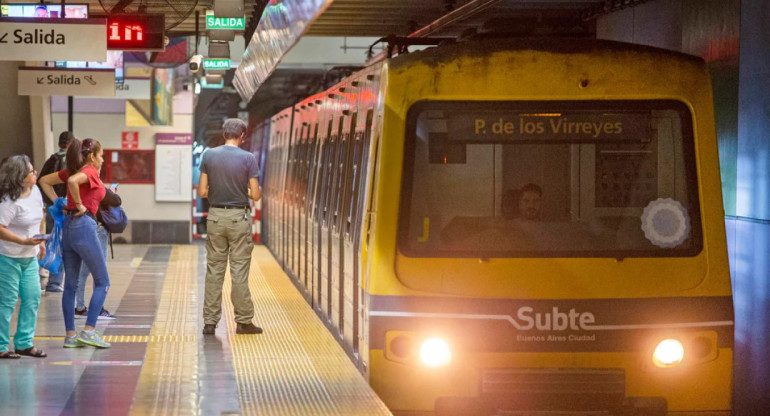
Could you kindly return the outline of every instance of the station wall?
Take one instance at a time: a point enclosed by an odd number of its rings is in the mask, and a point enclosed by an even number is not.
[[[77,98],[74,103],[73,132],[79,139],[92,138],[99,140],[104,149],[121,149],[122,131],[135,131],[139,133],[138,150],[155,150],[155,133],[193,133],[192,92],[183,92],[175,96],[174,103],[173,126],[126,126],[126,117],[124,109],[125,101],[116,99],[97,99]],[[125,241],[136,244],[143,243],[190,243],[191,202],[175,202],[155,201],[155,184],[121,184],[117,190],[123,201],[123,207],[129,219],[129,227],[121,236]],[[54,136],[58,137],[58,133],[67,129],[67,113],[62,111],[62,107],[58,101],[64,97],[56,97],[53,103],[52,121]]]
[[[733,382],[734,396],[734,416],[766,414],[770,406],[770,328],[770,263],[767,256],[770,251],[770,121],[767,110],[770,106],[770,51],[767,47],[770,37],[765,21],[770,10],[770,0],[657,0],[604,16],[597,22],[598,37],[665,48],[702,57],[707,63],[712,77],[727,239],[735,308],[735,340]]]

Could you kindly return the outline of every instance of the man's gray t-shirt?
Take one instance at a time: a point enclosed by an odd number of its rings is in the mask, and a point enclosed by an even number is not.
[[[258,168],[256,156],[235,146],[223,145],[218,147],[209,149],[203,154],[200,169],[201,174],[207,174],[209,187],[208,197],[210,205],[247,206],[248,202],[247,188],[250,178],[258,178]]]

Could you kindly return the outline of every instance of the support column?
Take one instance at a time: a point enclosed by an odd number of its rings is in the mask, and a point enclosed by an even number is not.
[[[18,96],[16,93],[18,81],[17,74],[18,62],[0,61],[0,83],[6,93],[0,101],[0,115],[2,115],[2,129],[0,129],[0,159],[17,154],[26,154],[32,157],[32,150],[30,130],[29,98],[25,96]]]
[[[29,99],[31,143],[32,150],[31,155],[33,164],[36,168],[40,169],[48,157],[58,149],[58,145],[54,140],[54,136],[52,130],[50,96],[30,96]],[[56,137],[57,139],[60,132],[57,132]]]

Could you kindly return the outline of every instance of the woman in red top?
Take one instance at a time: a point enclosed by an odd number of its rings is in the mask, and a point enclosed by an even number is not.
[[[97,235],[96,213],[100,202],[106,194],[105,188],[99,177],[99,171],[103,163],[103,151],[99,142],[93,139],[78,140],[73,138],[68,148],[66,158],[66,169],[44,176],[39,182],[46,195],[54,201],[57,197],[53,189],[54,184],[66,183],[68,188],[66,209],[67,215],[63,223],[62,234],[62,244],[65,281],[62,303],[66,332],[64,347],[70,348],[88,345],[108,349],[111,345],[103,340],[95,330],[96,321],[103,306],[110,283],[104,256]],[[75,329],[75,299],[81,262],[87,265],[93,275],[94,286],[84,330],[77,333]]]

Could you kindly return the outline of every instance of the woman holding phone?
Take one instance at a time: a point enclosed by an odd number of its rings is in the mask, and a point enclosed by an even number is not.
[[[52,186],[59,183],[67,183],[67,212],[62,229],[62,245],[65,274],[65,284],[62,302],[66,333],[64,348],[71,348],[89,345],[100,348],[110,348],[110,343],[105,342],[95,330],[96,322],[103,306],[110,283],[106,264],[97,233],[96,216],[100,203],[107,192],[99,177],[99,171],[103,163],[103,152],[100,142],[91,138],[81,141],[73,138],[68,148],[66,158],[66,169],[47,175],[40,179],[41,188],[50,199],[57,199]],[[75,299],[82,262],[86,264],[93,276],[94,286],[84,329],[77,333],[75,329]]]
[[[41,293],[37,259],[45,257],[44,237],[38,234],[44,233],[45,227],[44,205],[40,191],[36,186],[37,174],[26,155],[10,156],[0,164],[0,359],[17,359],[24,355],[39,358],[47,357],[46,353],[34,347],[32,343],[35,331],[37,314],[41,297]],[[21,299],[16,332],[14,336],[15,352],[9,351],[11,318],[18,298]]]

